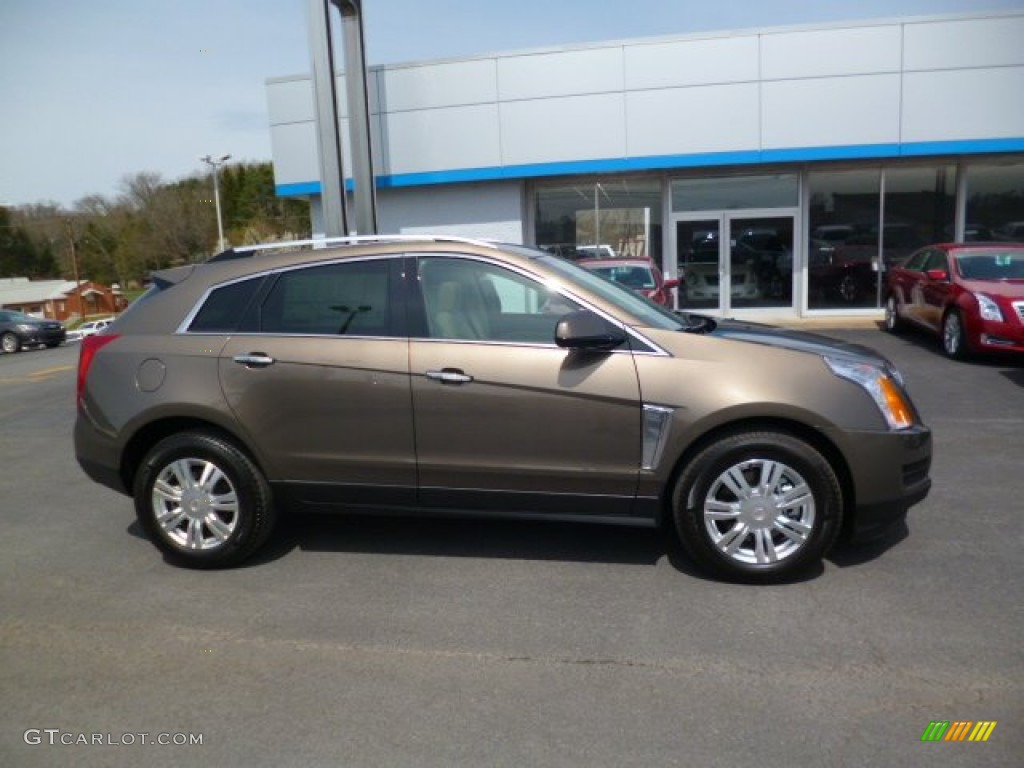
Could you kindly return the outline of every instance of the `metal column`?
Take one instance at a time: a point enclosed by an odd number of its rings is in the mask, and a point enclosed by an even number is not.
[[[335,81],[333,48],[330,29],[329,0],[310,0],[308,5],[315,123],[316,124],[320,175],[323,233],[327,237],[340,237],[348,234],[348,219],[346,205]]]

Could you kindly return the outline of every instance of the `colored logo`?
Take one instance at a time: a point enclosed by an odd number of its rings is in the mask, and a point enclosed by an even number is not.
[[[988,741],[998,721],[931,721],[922,735],[920,741],[925,742],[950,741],[961,742],[965,741],[980,742]]]

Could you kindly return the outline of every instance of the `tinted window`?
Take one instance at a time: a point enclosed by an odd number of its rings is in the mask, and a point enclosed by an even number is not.
[[[558,319],[567,313],[580,308],[578,304],[517,273],[486,263],[465,259],[424,257],[419,260],[418,271],[427,331],[429,338],[554,344],[554,334]]]
[[[373,260],[324,265],[293,270],[282,273],[261,307],[260,328],[263,332],[308,335],[394,336],[393,311],[391,304],[391,270],[389,260]]]
[[[926,262],[924,269],[926,270],[943,270],[948,271],[948,266],[946,254],[941,251],[931,251]]]
[[[911,256],[904,265],[904,268],[911,271],[922,271],[923,266],[929,255],[929,251],[920,251]]]
[[[192,332],[229,333],[236,329],[247,307],[262,283],[263,278],[257,278],[242,281],[218,288],[212,291],[189,327]]]

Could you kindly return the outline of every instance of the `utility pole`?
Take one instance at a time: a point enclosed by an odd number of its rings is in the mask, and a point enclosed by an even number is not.
[[[224,236],[220,201],[219,196],[218,168],[231,158],[231,154],[227,154],[215,161],[210,154],[199,158],[202,162],[210,165],[213,178],[216,212],[218,231],[218,252],[226,251]]]
[[[78,265],[75,240],[75,235],[71,219],[66,219],[65,222],[69,243],[70,254],[75,284],[75,294],[78,306],[78,314],[84,319],[85,315],[84,306],[81,293],[81,284]]]

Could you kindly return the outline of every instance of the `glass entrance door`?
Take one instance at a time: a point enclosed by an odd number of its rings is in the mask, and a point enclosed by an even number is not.
[[[723,309],[720,299],[720,287],[723,274],[720,251],[722,225],[721,218],[691,218],[684,216],[673,216],[677,273],[681,281],[678,294],[680,308],[717,312]]]
[[[737,309],[748,308],[793,307],[794,217],[790,215],[753,216],[726,214],[729,242],[730,308]]]
[[[734,310],[770,308],[794,308],[794,283],[793,266],[795,215],[788,213],[753,211],[730,211],[710,214],[676,214],[672,217],[677,273],[683,281],[679,290],[679,307],[726,315]]]

